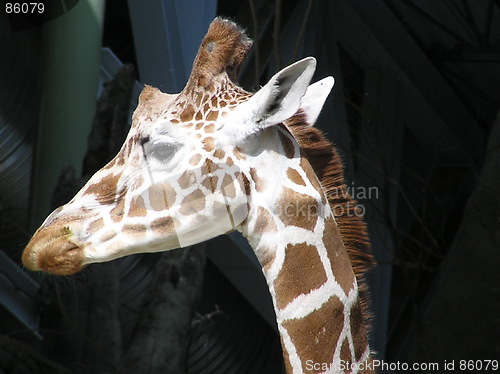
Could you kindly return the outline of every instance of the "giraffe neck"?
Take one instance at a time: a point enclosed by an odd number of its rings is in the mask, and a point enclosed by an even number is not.
[[[284,356],[287,373],[328,372],[339,372],[335,364],[365,362],[369,356],[367,333],[364,326],[356,278],[334,217],[323,190],[307,159],[295,156],[300,154],[298,144],[291,139],[287,139],[287,132],[281,128],[278,134],[284,149],[288,149],[289,157],[287,161],[279,160],[288,164],[286,179],[276,175],[275,181],[283,181],[283,185],[278,187],[281,191],[274,205],[266,207],[262,203],[250,212],[249,219],[243,232],[259,259],[273,300]],[[259,185],[260,179],[250,172],[257,190],[265,191],[266,186]],[[276,189],[276,185],[266,187]]]
[[[286,244],[277,244],[273,249],[262,243],[253,249],[258,253],[274,253],[275,258],[262,267],[272,297],[286,365],[288,373],[297,373],[310,372],[320,364],[321,372],[325,365],[333,367],[334,363],[355,363],[364,362],[370,354],[365,328],[362,323],[362,315],[357,283],[353,273],[344,270],[351,265],[342,244],[336,238],[338,231],[332,217],[317,223],[319,231],[333,241],[328,245],[315,242],[311,235]],[[278,242],[285,236],[279,229],[274,239]]]

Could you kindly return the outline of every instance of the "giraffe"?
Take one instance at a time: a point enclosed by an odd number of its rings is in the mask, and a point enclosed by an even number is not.
[[[153,87],[145,86],[134,114],[129,134],[117,156],[92,176],[72,200],[49,215],[25,248],[22,259],[26,269],[63,275],[72,274],[92,263],[108,261],[134,253],[157,252],[192,245],[237,229],[246,237],[261,265],[273,301],[287,373],[373,373],[373,362],[368,341],[368,320],[363,273],[371,261],[365,224],[357,213],[343,181],[343,166],[335,149],[313,125],[334,83],[333,77],[328,77],[310,85],[316,64],[316,59],[309,57],[290,65],[273,76],[270,81],[253,95],[236,84],[238,70],[253,43],[234,22],[217,17],[212,23],[198,51],[189,80],[180,94],[166,94]]]

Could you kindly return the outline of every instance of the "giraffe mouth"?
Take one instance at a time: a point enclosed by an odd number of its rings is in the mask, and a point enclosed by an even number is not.
[[[83,263],[84,255],[83,246],[77,244],[74,237],[68,228],[59,229],[48,227],[39,229],[34,235],[23,252],[22,260],[25,267],[30,270],[35,271],[42,271],[48,273],[59,275],[68,275],[73,274],[79,271],[84,267]]]

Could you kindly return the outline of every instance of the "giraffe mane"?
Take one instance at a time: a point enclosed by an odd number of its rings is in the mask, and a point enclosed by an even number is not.
[[[357,202],[349,193],[344,178],[344,167],[340,154],[333,144],[327,140],[322,131],[312,126],[307,122],[306,114],[300,109],[295,115],[286,121],[285,125],[297,141],[305,157],[309,161],[325,192],[330,206],[335,215],[341,237],[347,251],[359,285],[363,314],[368,327],[371,316],[369,309],[369,300],[368,289],[365,278],[365,274],[375,264],[370,245],[366,224],[360,214]]]

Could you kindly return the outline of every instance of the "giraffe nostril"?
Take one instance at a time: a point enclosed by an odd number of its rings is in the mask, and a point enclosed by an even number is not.
[[[28,244],[23,253],[22,261],[26,268],[33,271],[42,271],[54,274],[66,275],[74,273],[82,269],[83,265],[84,253],[83,247],[75,242],[73,231],[67,226],[56,228],[49,227],[47,228],[39,229]]]
[[[73,274],[79,271],[83,268],[83,249],[73,242],[62,238],[59,242],[50,247],[46,247],[38,256],[38,265],[40,270],[53,274],[64,275],[68,275]]]

